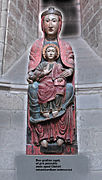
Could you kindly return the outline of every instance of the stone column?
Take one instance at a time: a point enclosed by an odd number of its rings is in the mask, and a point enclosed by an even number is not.
[[[2,74],[3,70],[3,59],[4,53],[5,39],[6,29],[7,25],[7,21],[8,7],[9,0],[0,0],[0,76]]]

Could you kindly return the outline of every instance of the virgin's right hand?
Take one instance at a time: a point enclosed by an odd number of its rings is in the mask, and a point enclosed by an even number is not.
[[[29,73],[27,79],[27,80],[29,84],[33,84],[33,80],[31,79]]]
[[[33,84],[33,80],[32,80],[28,78],[27,80],[29,84]]]

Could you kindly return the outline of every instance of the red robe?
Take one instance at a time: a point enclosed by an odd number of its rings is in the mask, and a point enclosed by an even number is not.
[[[52,120],[35,124],[30,124],[29,119],[29,107],[28,110],[28,125],[31,130],[32,139],[31,142],[33,144],[39,145],[42,139],[47,139],[48,142],[50,142],[50,139],[54,138],[52,139],[55,141],[59,138],[65,139],[63,140],[66,142],[70,142],[72,145],[72,143],[75,139],[75,133],[74,135],[75,129],[75,117],[73,118],[72,106],[69,106],[67,109],[65,114],[57,119]],[[36,40],[31,49],[30,56],[30,58],[28,70],[29,71],[33,70],[40,64],[42,56],[42,51],[43,43],[44,39],[42,38],[43,39]],[[58,39],[59,46],[60,50],[60,54],[62,62],[64,65],[70,68],[74,68],[74,58],[72,49],[70,45],[63,40]],[[74,87],[74,74],[72,82],[72,83]]]
[[[50,74],[47,75],[42,78],[41,78],[38,90],[38,100],[39,104],[41,104],[54,100],[57,94],[59,94],[63,96],[65,95],[65,87],[66,83],[64,78],[61,82],[58,82],[58,79],[62,73],[62,65],[60,64],[54,63],[53,65],[52,72],[51,70]]]

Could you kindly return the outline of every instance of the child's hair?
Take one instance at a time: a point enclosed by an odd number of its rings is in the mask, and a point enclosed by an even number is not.
[[[46,56],[47,49],[50,47],[53,47],[56,51],[56,55],[55,59],[58,59],[59,55],[59,49],[57,45],[53,44],[48,44],[44,46],[43,51],[43,55],[44,59],[47,59]]]
[[[50,47],[54,48],[58,54],[56,47],[51,45],[50,45],[46,48],[45,52],[46,54],[47,49]]]

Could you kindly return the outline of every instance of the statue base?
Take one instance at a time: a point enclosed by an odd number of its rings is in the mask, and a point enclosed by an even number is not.
[[[73,144],[71,145],[67,144],[63,144],[63,147],[58,147],[61,148],[63,149],[61,150],[62,149],[58,149],[58,151],[53,153],[47,152],[48,153],[44,153],[46,152],[44,147],[44,151],[43,148],[41,153],[41,147],[40,146],[36,146],[32,144],[27,144],[26,147],[26,154],[29,155],[41,155],[48,154],[48,155],[52,154],[56,154],[57,156],[57,154],[66,155],[74,155],[78,153],[77,146],[77,144]],[[52,148],[51,145],[50,148]],[[55,146],[54,148],[56,148]],[[54,150],[55,152],[55,149]],[[61,152],[62,151],[62,154]]]
[[[40,146],[40,152],[44,153],[45,154],[62,154],[64,150],[64,143],[62,146],[58,146],[57,143],[52,143],[47,145],[49,146],[46,148],[42,146]]]

